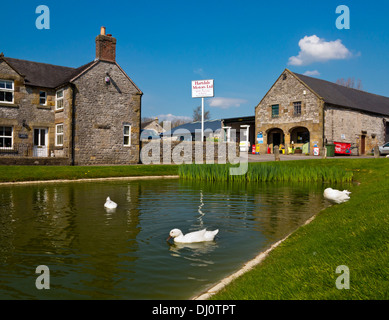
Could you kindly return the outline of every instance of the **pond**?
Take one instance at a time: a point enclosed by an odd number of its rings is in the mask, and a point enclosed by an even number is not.
[[[231,184],[183,181],[176,179],[168,180],[111,181],[87,183],[68,183],[0,186],[0,299],[189,299],[234,272],[260,252],[296,229],[312,216],[328,205],[322,195],[325,186],[312,184],[293,185],[269,183]],[[210,230],[220,229],[214,242],[188,245],[176,245],[166,241],[169,231],[174,228],[179,228],[185,233],[206,228]],[[34,272],[39,265],[48,266],[50,273],[50,290],[38,290],[34,283],[40,275]],[[108,195],[119,207],[113,212],[108,212],[103,206]]]

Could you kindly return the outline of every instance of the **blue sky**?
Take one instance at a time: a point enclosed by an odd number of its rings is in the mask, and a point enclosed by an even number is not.
[[[215,79],[215,98],[205,99],[205,106],[213,119],[254,115],[254,109],[281,73],[286,68],[298,73],[310,72],[319,78],[334,82],[340,78],[353,78],[362,82],[363,90],[389,97],[389,2],[385,0],[379,1],[275,1],[271,2],[218,0],[196,1],[183,0],[147,1],[77,1],[30,0],[26,1],[4,1],[1,6],[2,36],[0,40],[0,52],[4,52],[5,56],[72,67],[78,67],[95,59],[95,39],[103,25],[117,40],[117,61],[144,93],[142,100],[142,116],[169,119],[176,117],[191,117],[195,107],[201,104],[201,99],[192,99],[191,94],[191,80]],[[34,12],[39,5],[47,5],[50,10],[50,30],[38,30],[34,23],[39,15]],[[350,10],[350,29],[337,29],[335,23],[339,15],[334,12],[339,5],[347,5]]]

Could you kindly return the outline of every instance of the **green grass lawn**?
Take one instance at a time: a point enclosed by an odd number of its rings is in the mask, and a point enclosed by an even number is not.
[[[89,178],[124,177],[135,176],[150,176],[173,175],[178,175],[178,166],[174,165],[153,165],[149,166],[145,165],[131,165],[129,166],[0,166],[0,182],[7,182],[30,181],[45,180],[66,179],[71,180]]]
[[[367,159],[345,160],[335,159],[333,160],[315,160],[303,163],[311,165],[340,166],[352,171],[357,182],[350,186],[351,198],[347,203],[332,206],[319,213],[313,222],[299,229],[277,248],[259,265],[252,270],[237,279],[211,299],[258,299],[262,300],[275,299],[311,300],[322,299],[373,299],[380,300],[389,298],[389,159]],[[336,268],[342,265],[348,266],[350,274],[350,289],[337,290],[336,281],[341,274],[336,274]]]

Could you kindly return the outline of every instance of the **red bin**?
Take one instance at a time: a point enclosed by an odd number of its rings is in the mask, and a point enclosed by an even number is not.
[[[334,142],[335,146],[335,154],[339,154],[350,155],[351,153],[351,144],[349,143]]]

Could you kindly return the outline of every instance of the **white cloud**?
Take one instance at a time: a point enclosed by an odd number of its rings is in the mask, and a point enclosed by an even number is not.
[[[209,101],[209,106],[223,109],[227,109],[233,107],[238,107],[242,104],[247,102],[247,100],[241,99],[232,98],[218,97],[214,97],[216,98],[211,98]]]
[[[192,118],[187,116],[178,116],[171,114],[162,114],[157,116],[160,122],[161,121],[167,121],[174,122],[179,120],[192,122]]]
[[[310,36],[306,36],[302,39],[299,42],[300,51],[298,55],[290,57],[288,64],[290,65],[299,66],[308,65],[315,62],[325,62],[329,60],[333,60],[346,59],[352,56],[351,52],[343,45],[340,39],[333,41],[325,41],[325,39],[320,38],[315,35]]]
[[[320,72],[316,70],[309,71],[309,70],[305,72],[304,75],[309,76],[319,76],[320,74]]]
[[[205,76],[205,72],[204,72],[203,68],[198,68],[192,71],[194,72],[194,73],[199,75],[203,77]]]

